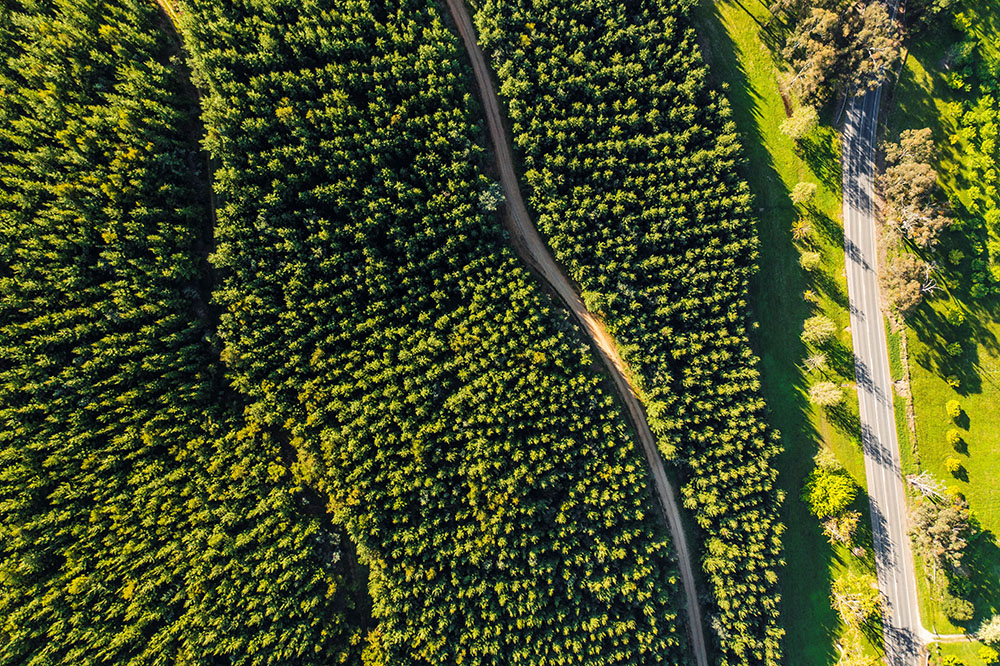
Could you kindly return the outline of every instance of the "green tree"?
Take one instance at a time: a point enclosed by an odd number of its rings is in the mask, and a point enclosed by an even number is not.
[[[812,513],[822,519],[839,516],[844,513],[857,497],[858,487],[845,471],[828,472],[818,467],[810,476],[806,484],[803,496]]]
[[[899,66],[902,57],[901,40],[895,21],[889,14],[887,6],[880,2],[872,2],[865,5],[857,21],[848,21],[843,32],[850,37],[845,53],[846,64],[851,84],[863,90],[874,90],[888,80]]]
[[[956,498],[946,505],[940,505],[926,499],[919,501],[911,511],[911,521],[910,533],[923,556],[934,566],[942,570],[956,570],[960,567],[969,538],[972,533],[968,505],[961,498]]]
[[[804,19],[795,22],[794,30],[782,52],[783,57],[791,64],[793,72],[787,84],[791,91],[806,104],[812,106],[822,106],[839,90],[838,71],[844,53],[838,39],[839,18],[835,12],[819,7],[812,7]]]
[[[809,401],[818,406],[827,408],[836,406],[842,403],[844,399],[843,391],[834,383],[827,381],[821,381],[812,385],[809,390]]]
[[[822,256],[820,253],[811,251],[801,252],[799,259],[800,266],[805,270],[810,272],[818,270],[822,264]]]
[[[816,315],[805,320],[803,325],[802,340],[808,344],[813,345],[822,345],[833,339],[836,332],[836,326],[833,321],[824,315]]]
[[[799,105],[794,110],[791,116],[785,119],[780,126],[781,131],[797,143],[799,143],[810,137],[819,126],[819,115],[814,107],[807,105]]]
[[[933,290],[933,284],[928,281],[929,271],[929,266],[917,256],[910,253],[903,253],[888,260],[882,268],[880,275],[881,284],[886,293],[886,297],[892,306],[905,316],[913,312],[923,301],[925,294]]]
[[[990,618],[983,621],[976,634],[976,638],[984,643],[992,645],[1000,645],[1000,615],[995,615]]]
[[[793,187],[790,197],[794,205],[808,207],[814,202],[818,188],[815,183],[804,182],[800,182]]]
[[[881,616],[882,608],[882,598],[875,578],[870,574],[860,574],[849,571],[833,580],[832,595],[833,607],[847,626],[856,628],[873,623]]]
[[[942,231],[953,223],[949,204],[940,202],[940,190],[937,173],[930,164],[936,152],[929,127],[921,130],[906,130],[901,133],[899,143],[885,145],[885,151],[887,167],[881,179],[888,207],[888,222],[920,247],[927,248],[936,244]]]
[[[963,411],[960,402],[954,398],[946,402],[946,413],[953,421],[958,419],[962,415]]]

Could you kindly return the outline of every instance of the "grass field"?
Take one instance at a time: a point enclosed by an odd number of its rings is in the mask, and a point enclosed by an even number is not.
[[[820,446],[830,447],[860,485],[865,487],[863,454],[860,449],[856,393],[848,389],[844,412],[832,420],[808,403],[805,392],[810,380],[800,364],[808,352],[799,337],[804,319],[820,311],[838,323],[841,333],[830,355],[830,379],[839,383],[854,381],[842,244],[839,154],[834,131],[822,129],[803,151],[779,130],[787,114],[777,83],[776,63],[761,37],[768,37],[757,21],[764,22],[768,13],[758,4],[741,6],[737,1],[704,1],[696,16],[698,32],[714,77],[726,82],[735,120],[745,139],[746,175],[754,195],[760,245],[760,273],[753,288],[753,316],[760,324],[753,341],[761,360],[764,393],[770,410],[770,423],[781,431],[785,451],[779,461],[779,486],[788,494],[782,517],[790,529],[785,533],[785,566],[782,581],[786,663],[794,666],[835,664],[838,658],[835,645],[843,630],[830,604],[830,582],[847,569],[870,567],[844,550],[830,547],[817,521],[799,498],[805,478],[813,468],[813,456]],[[788,195],[793,187],[802,180],[819,185],[814,217],[814,249],[823,255],[823,270],[810,277],[800,267],[791,229],[798,214]],[[808,289],[816,293],[818,303],[811,304],[802,297]],[[862,495],[857,504],[867,517],[867,499]]]
[[[929,653],[932,659],[931,664],[935,663],[934,659],[939,659],[942,657],[951,656],[958,657],[967,666],[987,666],[985,662],[980,658],[978,652],[980,648],[980,644],[976,643],[972,644],[968,643],[956,643],[952,644],[934,644],[929,647]]]
[[[971,257],[972,251],[965,234],[955,230],[946,233],[940,251],[934,257],[942,268],[945,290],[927,303],[908,321],[907,336],[910,352],[911,385],[916,415],[916,459],[904,460],[912,471],[925,468],[966,497],[984,531],[967,551],[968,597],[976,606],[976,621],[963,625],[950,622],[940,608],[935,588],[921,575],[921,608],[925,625],[945,634],[976,627],[979,619],[1000,611],[1000,553],[996,535],[1000,533],[1000,394],[1000,304],[996,299],[974,300],[967,290],[968,259],[952,264],[946,256],[956,248]],[[893,99],[887,129],[890,139],[903,129],[932,127],[943,157],[939,168],[946,191],[953,196],[963,186],[966,156],[961,143],[953,145],[949,140],[955,129],[948,104],[962,99],[946,85],[946,54],[959,34],[943,27],[914,42]],[[1000,44],[1000,7],[980,3],[976,23],[992,33],[992,41]],[[966,323],[958,327],[949,325],[944,317],[945,308],[958,306],[966,314]],[[945,403],[953,398],[960,401],[965,415],[955,423],[945,413]],[[955,448],[946,443],[945,432],[954,427],[960,428],[965,443]],[[945,470],[944,461],[948,456],[962,459],[963,467],[955,476]],[[949,356],[945,348],[951,342],[962,342],[965,351],[957,358]],[[956,389],[945,380],[947,376],[956,377],[961,383]],[[947,650],[959,650],[960,646],[947,646]]]

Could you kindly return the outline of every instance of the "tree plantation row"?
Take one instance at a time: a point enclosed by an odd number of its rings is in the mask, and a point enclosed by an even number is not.
[[[212,233],[194,99],[173,39],[154,7],[137,1],[52,0],[4,6],[2,81],[3,348],[2,609],[0,664],[281,663],[394,663],[649,664],[685,662],[671,554],[636,448],[578,333],[521,268],[480,200],[491,184],[480,169],[481,139],[456,41],[433,3],[192,3],[182,6],[181,29],[203,98],[205,136],[216,162],[217,225]]]
[[[148,0],[0,0],[0,619],[0,664],[681,664],[690,660],[671,545],[638,446],[581,332],[509,249],[464,52],[435,0],[180,0],[174,25]],[[781,659],[776,587],[781,533],[772,465],[778,437],[764,425],[756,363],[746,339],[746,291],[756,255],[746,187],[736,176],[737,140],[724,100],[709,88],[684,6],[664,1],[483,0],[474,6],[481,39],[496,68],[529,198],[546,241],[618,340],[638,382],[663,455],[675,461],[700,549],[714,648],[721,664],[775,664]]]
[[[243,411],[243,400],[226,389],[215,340],[204,255],[210,242],[211,219],[197,144],[197,105],[187,95],[175,48],[155,6],[142,0],[103,2],[49,0],[26,3],[4,1],[0,14],[0,455],[0,663],[13,665],[72,664],[208,664],[335,663],[356,649],[358,606],[348,578],[341,536],[314,498],[285,472],[282,435]]]
[[[745,331],[747,288],[756,253],[746,185],[737,177],[738,139],[725,100],[705,86],[706,70],[685,14],[688,4],[654,0],[626,3],[567,0],[481,0],[476,18],[487,55],[496,62],[501,94],[508,103],[514,143],[522,157],[529,205],[536,210],[541,231],[560,262],[580,285],[589,308],[601,313],[639,379],[652,426],[664,455],[677,461],[683,473],[682,499],[694,518],[704,545],[702,563],[715,605],[710,610],[723,664],[776,663],[780,660],[777,583],[782,526],[778,521],[773,459],[778,450],[776,434],[766,429],[757,368]]]
[[[551,307],[508,248],[497,221],[479,204],[491,187],[479,164],[483,154],[469,79],[457,43],[435,2],[269,3],[270,11],[249,12],[215,0],[187,4],[184,32],[198,77],[208,89],[205,118],[211,151],[218,156],[217,191],[226,204],[219,209],[214,262],[224,277],[215,295],[222,308],[220,335],[231,378],[272,426],[286,431],[296,452],[295,474],[330,497],[331,519],[345,527],[369,571],[374,621],[364,656],[367,663],[648,664],[683,661],[673,565],[638,452],[617,409],[592,369],[595,359],[565,315]]]

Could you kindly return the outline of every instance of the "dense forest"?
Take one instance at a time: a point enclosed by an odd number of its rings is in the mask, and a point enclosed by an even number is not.
[[[480,118],[463,52],[435,0],[180,0],[177,27],[150,0],[0,0],[0,618],[0,664],[525,664],[679,664],[689,660],[669,539],[655,507],[641,454],[581,332],[516,258],[498,220],[501,198],[487,168]],[[746,290],[756,257],[746,187],[735,175],[737,140],[723,99],[703,85],[705,71],[682,7],[663,0],[604,1],[482,0],[476,12],[482,39],[497,69],[531,205],[554,252],[615,336],[636,375],[663,454],[680,465],[683,497],[703,540],[702,565],[713,599],[711,618],[722,665],[780,662],[776,583],[781,534],[772,466],[778,440],[764,425],[755,361],[745,337]]]
[[[242,404],[226,391],[216,346],[206,261],[211,231],[204,166],[196,141],[198,108],[178,66],[176,43],[163,28],[160,12],[146,0],[43,0],[23,3],[3,0],[0,17],[0,449],[0,664],[335,664],[351,657],[355,610],[339,535],[311,495],[293,481],[281,459],[282,440],[267,426],[243,415]]]
[[[253,401],[252,411],[270,428],[286,433],[295,452],[294,472],[328,497],[332,518],[347,529],[369,571],[374,624],[365,646],[365,663],[660,664],[686,660],[675,607],[676,583],[666,534],[654,509],[644,464],[612,399],[595,371],[595,358],[566,314],[554,308],[512,254],[494,216],[495,189],[478,164],[484,158],[470,83],[455,36],[444,26],[438,5],[428,0],[240,3],[198,0],[183,4],[182,28],[200,86],[204,86],[208,147],[217,158],[216,187],[220,200],[213,262],[222,275],[215,297],[223,309],[219,334],[233,386]]]
[[[782,630],[778,624],[777,568],[780,564],[780,540],[773,460],[778,450],[775,434],[767,430],[756,365],[745,330],[747,289],[757,250],[747,188],[737,177],[738,139],[723,98],[705,86],[705,68],[685,14],[690,4],[653,0],[613,3],[602,0],[479,0],[476,20],[485,51],[495,65],[530,203],[557,259],[581,287],[589,308],[603,316],[640,381],[651,423],[664,455],[677,461],[685,479],[682,489],[685,506],[693,512],[704,543],[702,563],[714,600],[713,623],[724,664],[779,663]]]

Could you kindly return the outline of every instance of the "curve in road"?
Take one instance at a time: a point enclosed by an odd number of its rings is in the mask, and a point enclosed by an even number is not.
[[[627,377],[624,363],[611,337],[599,320],[588,311],[576,291],[555,261],[531,220],[521,195],[510,150],[506,140],[500,113],[500,106],[484,56],[478,44],[471,18],[462,0],[445,0],[471,62],[485,115],[507,208],[505,222],[517,252],[559,295],[596,345],[626,408],[637,433],[652,476],[660,507],[668,525],[677,552],[680,572],[687,603],[688,624],[697,666],[708,666],[708,659],[690,552],[681,521],[681,516],[674,489],[667,476],[664,465],[636,392]]]

